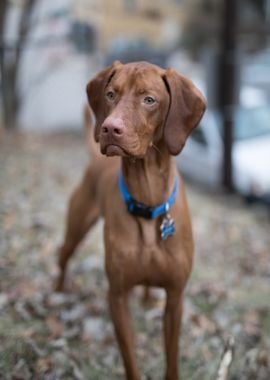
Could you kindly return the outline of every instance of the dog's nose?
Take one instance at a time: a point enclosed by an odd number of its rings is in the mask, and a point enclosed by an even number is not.
[[[119,137],[123,135],[125,127],[123,120],[119,118],[111,117],[107,117],[109,118],[106,118],[102,125],[102,126],[101,130],[103,135],[107,135],[111,134],[112,135],[115,137]]]

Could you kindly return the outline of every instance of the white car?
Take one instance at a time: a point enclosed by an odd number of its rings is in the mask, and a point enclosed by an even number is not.
[[[245,196],[250,198],[266,200],[270,203],[270,108],[265,106],[252,108],[237,108],[235,111],[235,120],[234,141],[232,153],[233,177],[234,184],[237,191]],[[217,112],[207,110],[200,124],[192,133],[187,142],[185,147],[177,159],[178,166],[181,172],[188,177],[210,186],[220,186],[222,178],[223,146],[221,118]]]

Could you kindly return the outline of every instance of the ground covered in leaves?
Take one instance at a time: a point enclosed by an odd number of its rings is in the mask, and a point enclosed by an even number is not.
[[[71,134],[50,136],[16,135],[6,136],[0,143],[0,224],[0,379],[92,380],[115,379],[124,379],[122,364],[117,348],[109,316],[106,300],[107,283],[103,268],[102,222],[97,225],[80,248],[70,267],[70,277],[72,281],[72,292],[65,294],[52,293],[52,284],[56,271],[56,248],[62,239],[67,198],[81,176],[88,159],[83,139]],[[196,256],[193,274],[186,292],[184,321],[181,342],[181,371],[183,380],[207,380],[216,379],[217,370],[227,337],[233,336],[235,343],[234,355],[229,380],[270,380],[270,304],[269,300],[270,270],[269,252],[270,248],[269,217],[263,208],[254,207],[248,208],[239,198],[206,192],[193,185],[187,185],[187,191],[192,214],[196,247]],[[161,327],[164,300],[162,291],[157,291],[155,301],[149,308],[143,308],[140,303],[140,288],[131,297],[131,306],[136,332],[136,347],[138,360],[144,379],[158,380],[163,378],[164,364]]]

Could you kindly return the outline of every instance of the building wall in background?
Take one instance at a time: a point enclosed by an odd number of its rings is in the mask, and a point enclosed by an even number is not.
[[[113,1],[109,0],[79,0],[73,3],[75,17],[96,27],[98,34],[98,47],[103,53],[109,48],[114,40],[122,37],[131,38],[144,39],[150,44],[160,48],[164,46],[173,45],[178,42],[181,32],[181,25],[185,16],[181,10],[182,2],[173,0],[166,1],[162,0],[150,0],[146,1],[140,0],[117,0]]]

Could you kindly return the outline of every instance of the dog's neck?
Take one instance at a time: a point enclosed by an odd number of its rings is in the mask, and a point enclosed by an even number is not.
[[[137,201],[145,204],[145,205],[153,207],[162,204],[167,199],[172,191],[173,187],[175,172],[175,162],[171,157],[165,144],[161,143],[151,147],[149,147],[145,157],[140,159],[128,158],[122,158],[122,170],[124,181],[132,197]]]

